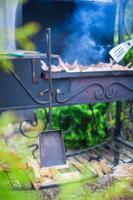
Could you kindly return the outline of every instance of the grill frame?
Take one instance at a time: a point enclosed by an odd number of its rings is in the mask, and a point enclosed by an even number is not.
[[[120,98],[116,98],[116,96],[115,96],[109,100],[108,101],[110,102],[115,101],[119,101],[117,102],[116,113],[116,124],[113,136],[103,143],[95,146],[96,147],[92,147],[67,155],[67,159],[73,157],[76,161],[80,162],[78,160],[78,156],[87,153],[92,150],[99,155],[99,151],[96,150],[101,148],[105,148],[107,152],[108,151],[106,147],[105,146],[112,149],[113,151],[114,160],[113,164],[115,165],[118,164],[120,157],[120,146],[122,146],[126,149],[128,148],[132,150],[133,153],[133,144],[124,140],[120,137],[121,129],[121,108],[122,106],[120,101],[125,100],[133,100],[133,92],[132,88],[130,89],[126,89],[128,90],[126,94],[126,96],[122,89],[121,92]],[[99,80],[105,76],[106,82],[108,82],[108,77],[112,78],[113,80],[115,76],[119,84],[118,78],[121,77],[123,83],[125,80],[126,88],[133,85],[130,85],[131,79],[129,82],[129,77],[133,78],[133,74],[130,72],[123,75],[124,74],[120,74],[126,72],[99,72],[94,72],[93,74],[89,73],[89,75],[86,73],[79,76],[78,74],[69,74],[70,77],[69,77],[65,75],[64,77],[60,77],[60,73],[59,76],[54,77],[53,73],[53,84],[59,81],[58,80],[68,79],[68,77],[71,84],[69,84],[68,88],[72,87],[73,83],[75,86],[75,80],[77,80],[81,79],[86,80],[86,78],[89,80],[94,77],[99,78]],[[40,61],[40,56],[39,58],[27,59],[29,63],[27,67],[30,71],[31,76],[30,77],[30,81],[28,85],[29,87],[29,85],[36,88],[36,94],[43,91],[43,94],[47,94],[48,90],[48,77],[46,73],[45,74],[44,72],[42,77],[42,72],[38,61]],[[43,103],[37,100],[33,99],[29,92],[27,93],[30,97],[31,98],[27,103],[26,105],[23,104],[21,96],[17,99],[19,103],[17,106],[13,105],[3,107],[0,101],[0,111],[3,111],[11,109],[21,109],[43,107],[47,107],[49,103],[44,101],[48,100],[46,96],[43,100]],[[120,1],[119,32],[119,42],[123,42],[123,26],[122,26],[124,18],[124,6],[123,6]],[[7,77],[11,76],[11,79],[8,83],[8,87],[12,82],[13,80],[17,81],[17,82],[21,89],[20,91],[25,90],[25,83],[23,83],[23,79],[20,79],[23,77],[17,75],[15,71],[12,71],[12,75],[6,74]],[[64,102],[63,105],[69,105],[79,103],[91,103],[107,101],[104,97],[102,100],[95,101],[95,100],[84,102],[78,102],[74,101],[71,103],[68,98],[68,103]],[[55,100],[58,98],[55,98],[60,88],[54,86],[52,91],[54,98],[53,105],[51,106],[59,106],[59,101],[57,104]],[[40,85],[32,80],[34,70],[37,75],[41,81]],[[33,185],[31,183],[31,187],[26,188],[20,183],[22,187],[20,188],[16,188],[14,189],[25,190],[29,190],[33,189]],[[58,184],[52,184],[50,185],[46,185],[39,188],[41,189],[49,188],[53,187],[58,186]],[[6,91],[4,87],[3,93],[1,93],[1,95],[8,94],[9,90],[9,86]],[[122,153],[122,154],[130,159],[129,162],[133,162],[133,160],[132,156],[131,158],[127,155]],[[12,181],[9,178],[7,174],[6,175],[9,180],[9,184],[13,187]],[[31,99],[35,101],[36,103],[37,104],[31,106]],[[21,71],[22,73],[24,68],[22,64],[20,64]],[[15,89],[13,83],[11,88],[12,88],[11,92],[14,90]],[[5,86],[6,82],[7,81],[1,83],[0,85],[1,85]],[[27,68],[24,75],[23,72],[22,74],[23,76],[27,75]],[[17,66],[18,68],[18,62],[15,68],[18,71]],[[60,80],[59,82],[56,86],[61,85]],[[10,96],[6,96],[8,97],[12,97],[12,95],[10,92]],[[20,61],[25,60],[23,59],[19,59]],[[1,76],[5,77],[5,74]],[[126,79],[123,79],[123,77],[126,77]],[[111,146],[111,143],[113,143],[113,146]],[[14,103],[14,98],[12,102],[13,103]],[[35,64],[35,68],[34,69],[34,64]],[[1,79],[0,80],[5,80],[3,79],[5,78]],[[106,90],[108,91],[108,87]],[[68,96],[69,92],[67,92]],[[76,96],[79,94],[78,92]],[[81,77],[84,76],[85,74],[85,77]],[[75,76],[77,77],[72,77]],[[27,83],[26,86],[27,88]]]
[[[59,106],[89,103],[92,104],[98,102],[107,102],[127,100],[133,100],[133,84],[132,86],[133,78],[133,70],[129,69],[130,70],[110,71],[106,71],[84,72],[79,73],[77,72],[71,73],[61,72],[51,73],[52,79],[52,106]],[[49,80],[49,76],[48,72],[42,71],[41,66],[40,60],[45,58],[30,58],[16,59],[12,59],[14,68],[10,75],[0,70],[0,85],[3,85],[0,93],[1,97],[0,102],[0,111],[10,110],[17,109],[37,108],[44,107],[48,107],[49,99],[49,86],[48,88]],[[33,81],[33,76],[35,75],[36,82]],[[7,101],[8,98],[11,101]]]

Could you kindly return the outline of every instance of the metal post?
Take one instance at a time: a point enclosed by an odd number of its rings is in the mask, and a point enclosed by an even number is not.
[[[119,40],[117,41],[120,43],[124,41],[124,22],[125,12],[125,8],[127,0],[119,0],[119,25],[118,36]],[[119,100],[119,102],[116,102],[116,121],[115,130],[115,134],[114,136],[116,137],[120,135],[121,127],[121,116],[122,104]],[[118,164],[119,156],[119,154],[116,155],[116,152],[114,152],[114,163],[117,164]],[[116,148],[119,149],[118,145]]]
[[[47,28],[46,33],[47,47],[47,56],[48,60],[49,74],[49,125],[48,129],[51,130],[52,128],[52,84],[51,69],[51,28]]]
[[[127,1],[128,0],[119,0],[119,30],[118,35],[119,39],[119,43],[122,43],[124,40],[124,25],[125,9]],[[119,134],[120,136],[121,123],[121,119],[120,121],[121,117],[121,106],[122,108],[121,102],[117,102],[116,109],[116,123],[115,134],[116,138]]]

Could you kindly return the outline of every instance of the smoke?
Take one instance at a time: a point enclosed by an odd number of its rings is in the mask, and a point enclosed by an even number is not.
[[[104,59],[106,52],[104,47],[102,43],[104,32],[107,32],[107,29],[105,29],[105,25],[104,23],[106,16],[105,17],[105,12],[104,5],[103,5],[99,7],[97,6],[93,8],[93,4],[91,10],[87,4],[81,4],[77,2],[75,10],[72,17],[69,22],[69,29],[72,33],[66,38],[65,43],[65,50],[63,54],[63,58],[67,61],[70,62],[74,62],[75,58],[80,63],[85,65],[86,64],[95,63],[100,61]],[[105,36],[105,41],[104,41],[106,44],[106,38]]]

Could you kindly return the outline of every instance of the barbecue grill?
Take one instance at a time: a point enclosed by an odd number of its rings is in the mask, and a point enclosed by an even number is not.
[[[133,120],[133,107],[132,103],[133,97],[133,69],[121,70],[106,70],[102,71],[82,72],[69,73],[63,72],[51,72],[42,70],[41,65],[41,60],[47,61],[47,54],[36,53],[29,55],[24,55],[20,58],[13,56],[9,55],[1,59],[9,59],[12,61],[14,68],[9,75],[1,70],[0,73],[1,98],[0,99],[0,111],[23,109],[31,109],[49,106],[49,87],[50,75],[52,79],[52,106],[60,106],[80,104],[91,104],[99,102],[111,102],[116,101],[116,126],[111,133],[111,138],[99,145],[70,154],[65,154],[69,160],[72,156],[77,162],[81,163],[81,158],[82,156],[82,161],[87,159],[87,154],[89,154],[93,151],[97,155],[101,154],[113,165],[122,162],[133,162],[133,144],[122,138],[126,136],[121,134],[123,129],[122,128],[121,115],[122,101],[128,101],[129,111],[129,120]],[[119,27],[120,25],[119,34],[119,42],[122,42],[123,38],[123,27],[122,29],[124,11],[122,6],[120,2],[120,16]],[[52,60],[58,57],[51,55]],[[128,135],[129,130],[125,130]],[[106,156],[110,152],[110,157]],[[55,186],[54,184],[51,186]]]

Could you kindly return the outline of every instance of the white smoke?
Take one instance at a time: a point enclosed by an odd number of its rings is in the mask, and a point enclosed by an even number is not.
[[[104,47],[99,45],[98,47],[95,40],[94,40],[90,30],[92,30],[94,25],[97,27],[102,28],[103,24],[102,24],[104,20],[105,14],[103,9],[93,10],[87,11],[89,10],[85,7],[81,8],[81,7],[77,9],[76,9],[72,19],[71,18],[70,25],[69,24],[71,30],[72,28],[72,32],[66,40],[65,43],[66,46],[63,57],[66,61],[73,63],[75,59],[81,64],[86,64],[95,62],[95,60],[100,60],[104,57],[105,51]],[[99,33],[97,33],[97,38],[99,37]]]

